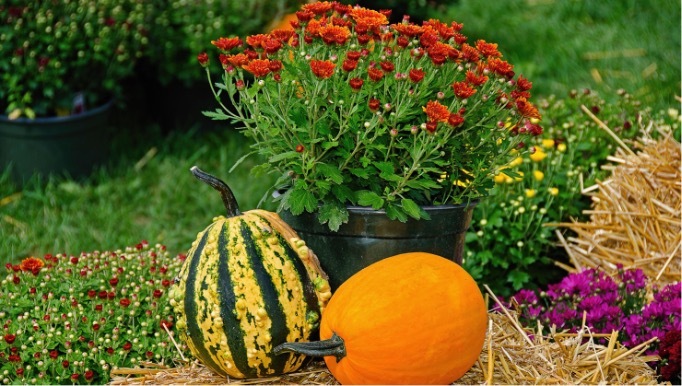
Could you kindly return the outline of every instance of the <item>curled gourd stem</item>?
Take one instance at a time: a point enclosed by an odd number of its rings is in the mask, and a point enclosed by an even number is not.
[[[232,217],[239,216],[241,213],[234,195],[228,185],[224,182],[216,177],[204,172],[196,166],[192,166],[190,170],[195,177],[220,192],[223,203],[227,212],[227,218]]]
[[[293,352],[309,356],[315,357],[334,356],[338,362],[346,356],[346,351],[343,339],[334,333],[330,339],[313,342],[288,342],[279,345],[273,349],[273,353],[277,355],[287,352]]]

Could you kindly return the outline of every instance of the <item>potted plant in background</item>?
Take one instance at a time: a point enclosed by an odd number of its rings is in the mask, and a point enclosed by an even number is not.
[[[253,171],[260,173],[277,173],[280,177],[273,189],[282,193],[278,197],[281,214],[317,254],[334,288],[358,269],[372,262],[408,250],[428,251],[459,261],[474,204],[494,185],[493,179],[521,151],[533,151],[523,146],[528,137],[540,134],[539,112],[529,100],[531,84],[524,76],[517,76],[493,43],[469,40],[461,33],[462,24],[430,20],[420,25],[405,22],[389,25],[385,13],[328,1],[303,5],[293,29],[282,29],[245,38],[227,37],[214,40],[223,70],[222,80],[211,87],[218,101],[222,96],[231,102],[205,115],[218,120],[229,120],[242,126],[242,132],[253,141],[253,151],[266,160]],[[209,57],[203,52],[198,58],[210,78]]]
[[[205,1],[183,0],[155,0],[156,11],[149,36],[149,45],[146,50],[145,56],[138,67],[136,76],[141,93],[145,94],[146,109],[154,121],[159,123],[164,130],[171,130],[182,126],[195,124],[202,111],[212,107],[214,98],[206,92],[204,73],[196,68],[196,51],[210,47],[210,40],[224,32],[243,37],[252,34],[264,32],[269,25],[295,9],[301,4],[302,0],[248,0],[244,1],[224,0]]]
[[[93,166],[105,160],[109,143],[107,114],[111,111],[112,102],[121,94],[121,80],[130,74],[146,43],[147,19],[152,13],[152,5],[134,0],[95,0],[44,1],[28,4],[23,1],[11,0],[0,5],[0,79],[3,85],[0,89],[0,122],[0,168],[13,164],[15,176],[21,181],[36,172],[43,174],[66,172],[75,177],[83,176],[89,173]]]

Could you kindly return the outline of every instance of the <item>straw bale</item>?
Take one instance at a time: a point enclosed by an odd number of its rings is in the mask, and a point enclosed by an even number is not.
[[[542,325],[535,332],[521,328],[514,311],[504,310],[504,312],[490,312],[488,333],[478,362],[455,384],[657,384],[655,372],[647,363],[658,358],[645,356],[646,343],[631,349],[621,346],[616,339],[617,333],[604,335],[591,334],[587,327],[573,334],[550,331],[544,337]],[[323,361],[318,359],[312,361],[299,372],[270,378],[239,380],[226,378],[215,374],[197,362],[181,363],[175,368],[158,367],[152,364],[145,364],[145,368],[112,370],[112,385],[156,384],[160,385],[177,384],[315,384],[334,385],[338,384],[326,368]],[[606,346],[595,343],[599,337],[609,341]]]
[[[640,268],[656,284],[663,285],[680,281],[682,260],[681,217],[682,210],[681,191],[681,162],[680,143],[674,140],[670,132],[661,132],[661,139],[653,140],[648,134],[654,128],[652,123],[648,128],[642,130],[642,137],[633,142],[634,152],[622,142],[614,155],[607,158],[612,164],[603,168],[611,171],[610,178],[582,191],[592,198],[592,208],[583,212],[589,215],[589,221],[553,224],[547,224],[568,228],[576,234],[566,239],[557,230],[557,234],[568,254],[572,267],[563,266],[571,271],[589,268],[599,268],[611,274],[615,273],[619,264],[626,268]]]

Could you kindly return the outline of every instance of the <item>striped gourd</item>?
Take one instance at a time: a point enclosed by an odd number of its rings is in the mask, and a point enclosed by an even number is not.
[[[316,257],[297,236],[295,232],[274,213],[258,209],[240,213],[232,194],[224,182],[193,167],[192,171],[195,176],[221,192],[228,215],[215,218],[213,223],[200,233],[191,248],[170,295],[171,303],[178,317],[176,325],[182,338],[196,357],[206,366],[220,374],[236,378],[262,377],[294,371],[300,367],[305,359],[304,355],[276,356],[270,350],[283,342],[304,342],[316,337],[322,310],[331,296],[330,287]]]

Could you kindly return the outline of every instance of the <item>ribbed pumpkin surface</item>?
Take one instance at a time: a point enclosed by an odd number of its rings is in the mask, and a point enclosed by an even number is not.
[[[293,371],[301,366],[305,356],[296,354],[276,356],[271,353],[272,348],[283,342],[308,341],[317,331],[322,310],[331,294],[314,255],[287,225],[275,213],[259,210],[254,210],[235,217],[221,217],[199,234],[190,251],[171,294],[171,302],[178,316],[177,326],[183,339],[197,358],[205,365],[218,373],[236,378],[261,377]]]
[[[345,346],[346,356],[339,360],[332,356],[326,356],[325,361],[333,375],[341,384],[449,384],[460,378],[477,360],[482,349],[487,328],[487,312],[484,300],[476,283],[466,271],[455,263],[439,256],[420,252],[411,252],[390,257],[368,266],[351,277],[336,290],[324,313],[320,330],[321,339],[329,339],[335,334],[342,338]]]

